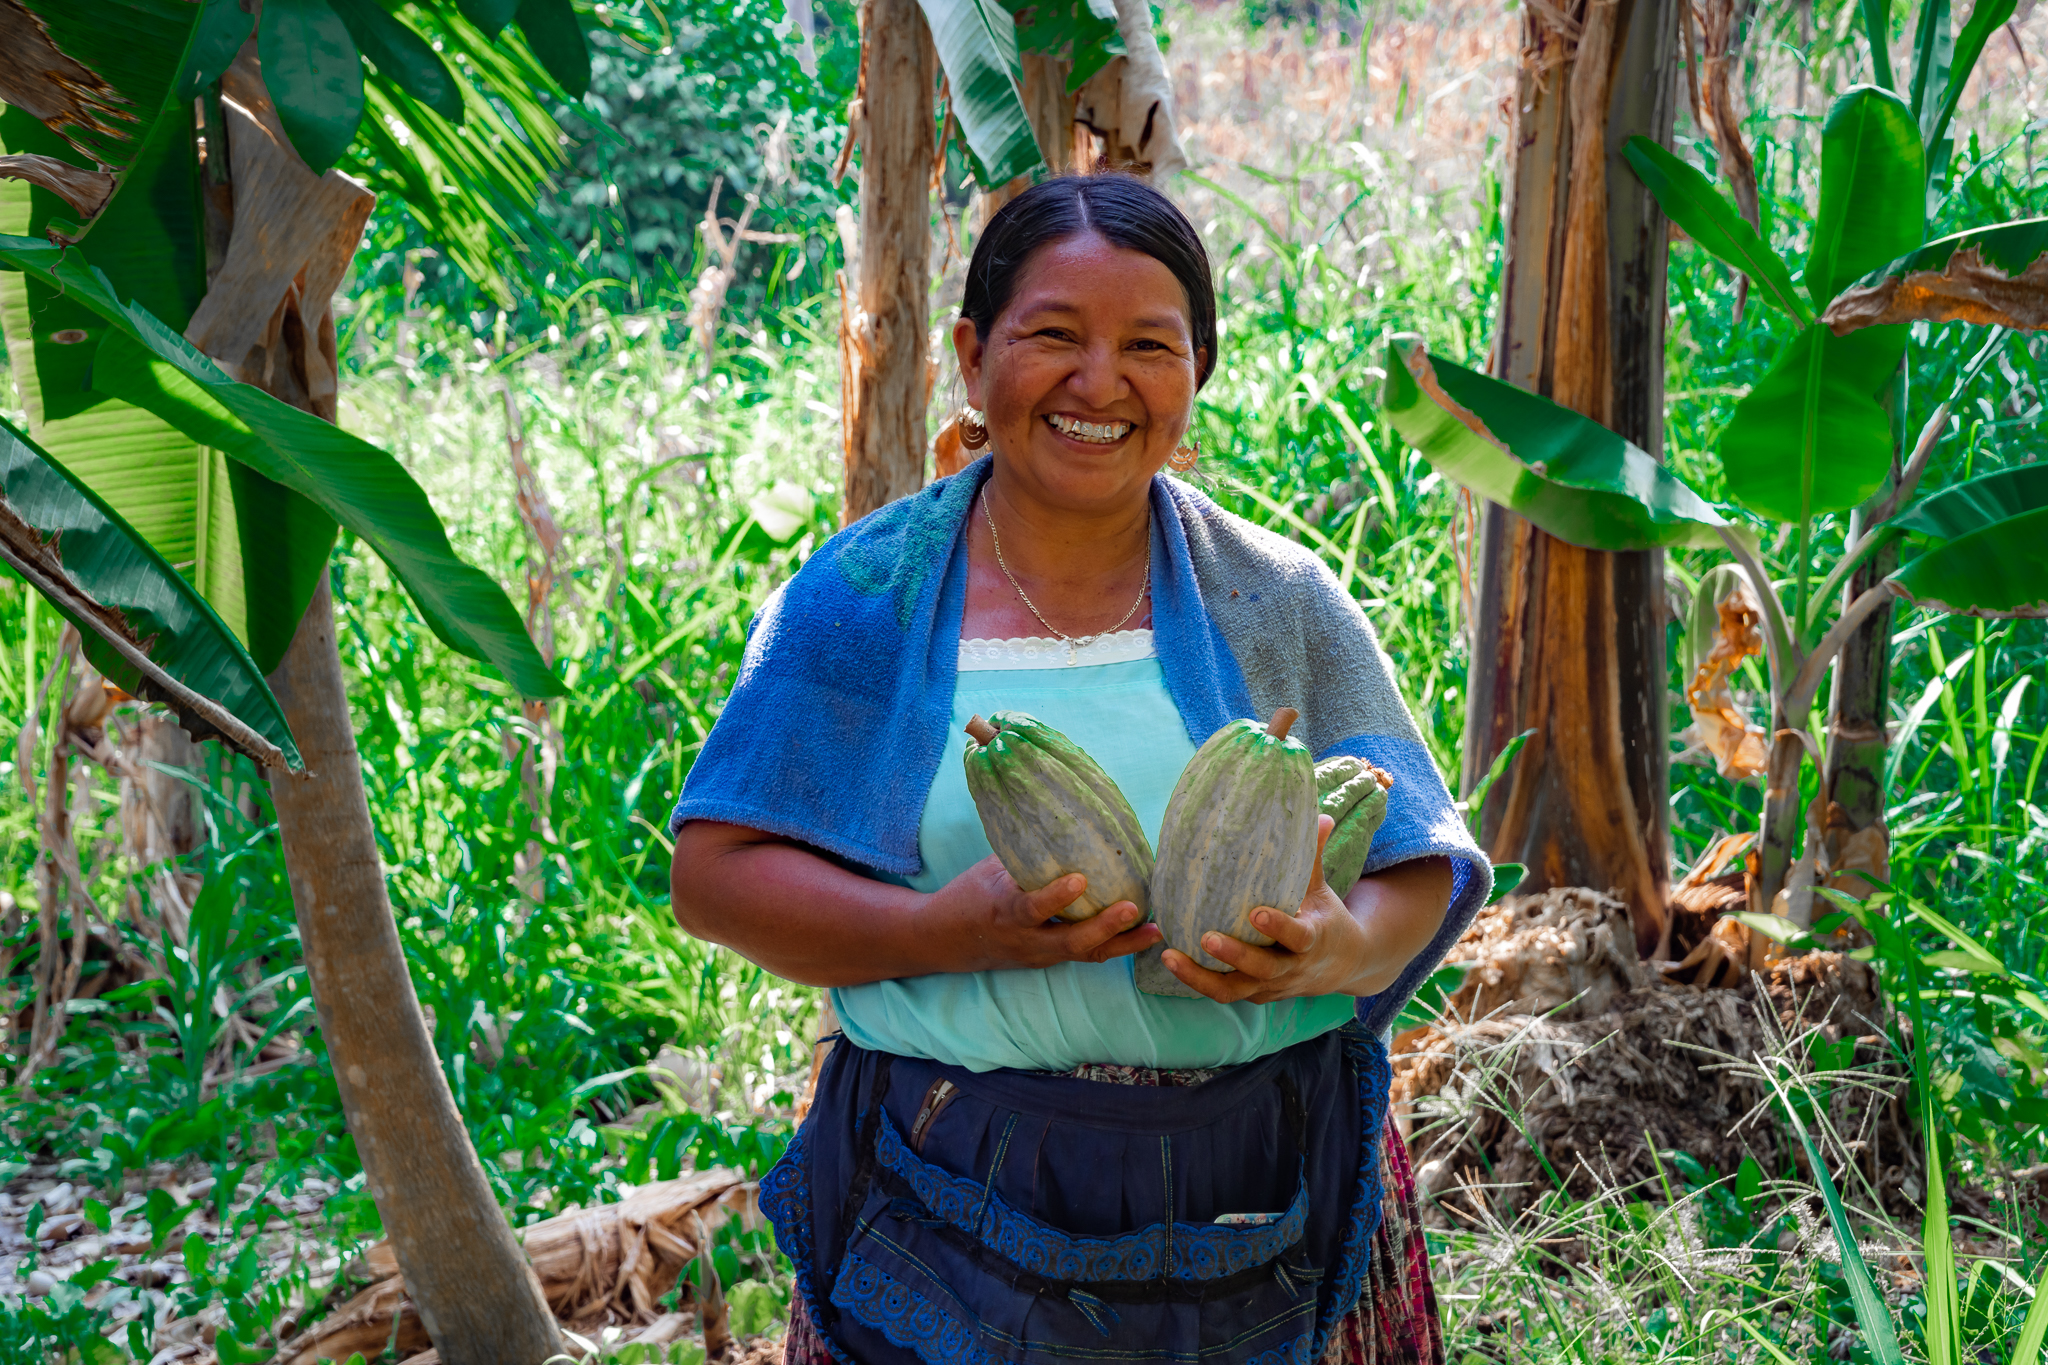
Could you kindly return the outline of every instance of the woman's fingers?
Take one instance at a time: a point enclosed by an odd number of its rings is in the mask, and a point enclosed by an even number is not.
[[[1142,951],[1156,943],[1163,935],[1158,925],[1151,923],[1139,923],[1132,921],[1132,927],[1116,933],[1096,945],[1093,950],[1081,954],[1074,960],[1085,960],[1099,963]],[[1123,907],[1118,906],[1104,912],[1095,920],[1105,920]]]
[[[1169,948],[1162,955],[1162,962],[1179,980],[1210,999],[1227,1004],[1241,1002],[1266,987],[1266,982],[1241,972],[1221,973],[1203,967],[1187,955]]]
[[[1021,895],[1021,902],[1031,923],[1040,923],[1053,918],[1079,898],[1086,888],[1086,877],[1076,872],[1057,879],[1036,891],[1026,892]]]

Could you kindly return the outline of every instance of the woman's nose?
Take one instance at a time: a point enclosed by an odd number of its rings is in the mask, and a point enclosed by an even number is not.
[[[1107,344],[1087,346],[1081,353],[1078,364],[1068,380],[1068,386],[1078,399],[1096,408],[1102,408],[1126,395],[1129,387],[1121,366],[1121,357],[1117,348]]]

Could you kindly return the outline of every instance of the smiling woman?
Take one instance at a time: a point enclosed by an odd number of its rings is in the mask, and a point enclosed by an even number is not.
[[[985,458],[853,525],[816,553],[756,622],[742,675],[675,808],[674,910],[683,926],[791,978],[829,986],[846,1038],[828,1057],[808,1120],[761,1198],[800,1282],[787,1351],[792,1362],[1048,1361],[1100,1355],[1238,1365],[1260,1360],[1434,1362],[1442,1353],[1402,1141],[1389,1122],[1384,1029],[1483,901],[1491,881],[1399,696],[1370,624],[1312,554],[1239,520],[1162,471],[1179,449],[1217,348],[1213,291],[1199,237],[1169,201],[1133,178],[1112,175],[1047,180],[1005,206],[977,244],[955,340],[967,393],[985,415]],[[1356,755],[1399,778],[1356,885],[1341,898],[1320,877],[1301,903],[1253,913],[1267,946],[1207,935],[1219,972],[1168,949],[1160,959],[1192,999],[1141,992],[1130,959],[1160,938],[1129,900],[1072,924],[1055,917],[1085,889],[1077,874],[1027,892],[992,854],[965,782],[963,726],[974,713],[1025,710],[1071,738],[1102,766],[1152,836],[1194,747],[1231,719],[1299,709],[1298,735],[1321,757]]]

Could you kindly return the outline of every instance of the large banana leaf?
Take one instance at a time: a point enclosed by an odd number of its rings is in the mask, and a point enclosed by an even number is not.
[[[1890,524],[1897,529],[1949,541],[1985,529],[2006,520],[2048,508],[2048,464],[2035,463],[1998,470],[1937,491],[1894,518]]]
[[[2027,330],[2048,330],[2048,216],[1968,230],[1925,245],[1874,271],[1837,296],[1821,318],[1840,335],[1861,327],[1911,321],[1957,321]]]
[[[201,445],[151,412],[111,398],[91,385],[92,368],[109,323],[79,298],[41,279],[0,272],[0,322],[31,431],[43,449],[90,486],[198,588],[266,670],[282,657],[324,566],[335,528],[315,507]],[[251,20],[231,2],[184,6],[185,40],[134,56],[120,70],[138,99],[156,91],[160,104],[147,121],[138,116],[111,199],[78,235],[82,249],[107,275],[114,289],[175,328],[183,328],[206,287],[201,203],[191,88],[221,66],[247,34]],[[37,237],[60,225],[68,207],[41,189],[11,180],[0,184],[0,233]],[[19,109],[0,112],[0,147],[78,161],[85,155]]]
[[[1889,472],[1893,442],[1888,417],[1876,396],[1897,367],[1908,340],[1905,327],[1874,328],[1835,338],[1823,325],[1813,324],[1785,346],[1764,376],[1739,403],[1717,445],[1731,497],[1761,515],[1787,521],[1856,506],[1874,493]],[[1808,379],[1817,380],[1811,446],[1807,445]]]
[[[1417,339],[1397,338],[1390,348],[1382,407],[1396,430],[1444,474],[1530,520],[1544,531],[1581,547],[1605,550],[1722,546],[1719,529],[1729,522],[1645,452],[1600,425],[1553,402],[1428,354]]]
[[[6,421],[0,419],[0,556],[79,628],[93,666],[125,691],[173,706],[186,728],[202,738],[217,732],[230,746],[269,766],[297,769],[303,765],[281,708],[255,662],[198,591],[88,487]]]
[[[1925,607],[1977,616],[2048,617],[2048,508],[2004,519],[1939,545],[1902,567],[1889,580],[1897,591]]]
[[[1820,197],[1804,282],[1816,308],[1822,308],[1852,281],[1920,244],[1925,234],[1925,168],[1920,136],[1911,111],[1898,96],[1872,85],[1854,87],[1834,102],[1823,130]]]
[[[517,612],[494,581],[456,557],[424,492],[391,455],[250,385],[237,383],[147,311],[120,301],[108,281],[75,248],[67,252],[47,242],[0,236],[0,264],[62,289],[112,325],[93,367],[94,388],[157,414],[185,434],[305,498],[368,542],[392,568],[435,633],[458,652],[489,661],[525,696],[558,695],[563,687],[542,662]]]
[[[947,79],[953,115],[959,124],[977,182],[990,189],[1043,164],[1021,97],[1021,67],[1015,20],[996,0],[919,0]]]
[[[1893,521],[1899,529],[1936,538],[1940,542],[1896,571],[1891,580],[1896,590],[1924,606],[1982,616],[2048,617],[2048,466],[2035,464],[1997,470],[1932,494]]]
[[[1711,254],[1758,283],[1762,295],[1804,323],[1812,320],[1811,311],[1797,294],[1788,265],[1699,170],[1649,138],[1638,134],[1627,142],[1623,155],[1666,214]]]

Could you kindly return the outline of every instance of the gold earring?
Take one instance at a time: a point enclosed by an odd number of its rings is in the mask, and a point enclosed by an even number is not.
[[[1201,454],[1199,441],[1195,440],[1178,446],[1168,458],[1167,464],[1176,474],[1187,475],[1195,469]]]
[[[980,450],[987,446],[989,437],[984,418],[973,409],[963,407],[958,418],[958,430],[962,446],[970,450]]]

